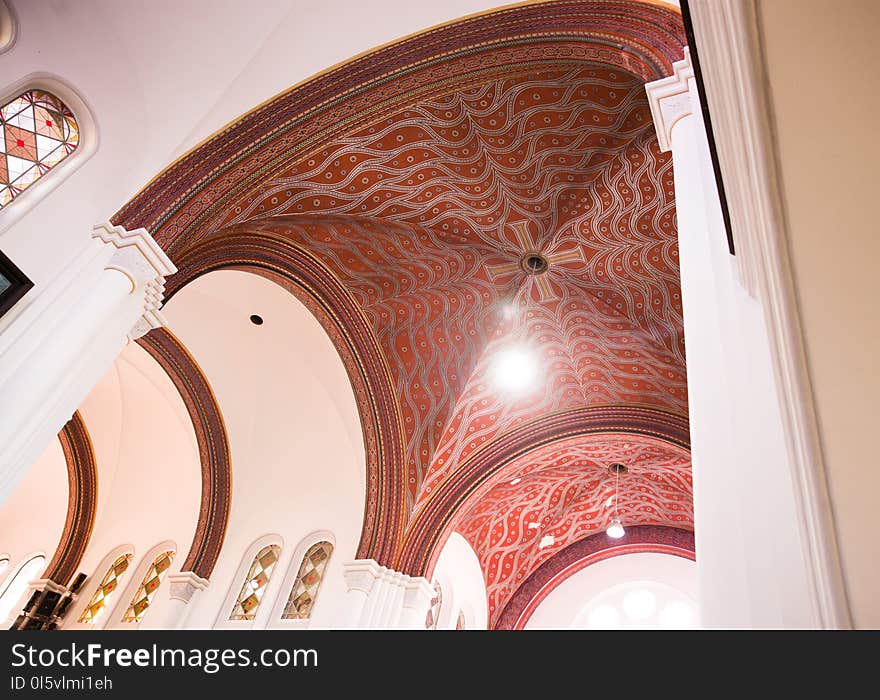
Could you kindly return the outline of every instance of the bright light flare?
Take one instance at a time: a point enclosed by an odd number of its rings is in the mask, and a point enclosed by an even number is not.
[[[491,367],[491,374],[493,383],[498,390],[510,394],[519,395],[525,393],[536,385],[538,377],[538,365],[533,353],[524,347],[516,346],[506,348],[499,351],[493,360]]]

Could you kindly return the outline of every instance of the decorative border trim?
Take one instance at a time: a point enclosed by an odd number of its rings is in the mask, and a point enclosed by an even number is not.
[[[90,437],[81,414],[77,411],[58,435],[67,464],[68,476],[68,508],[63,533],[52,559],[46,568],[43,577],[63,587],[67,585],[79,566],[90,540],[95,521],[97,504],[97,465]]]
[[[650,436],[690,450],[690,440],[687,418],[655,408],[628,406],[588,406],[543,417],[519,427],[485,445],[458,467],[424,503],[412,517],[397,568],[410,574],[430,576],[441,549],[439,544],[445,540],[456,516],[470,499],[510,462],[545,445],[576,436],[604,433],[626,433]]]
[[[694,532],[675,528],[658,526],[634,526],[627,528],[625,536],[619,540],[613,540],[602,532],[578,541],[559,551],[542,564],[519,586],[494,623],[493,629],[523,629],[534,612],[543,600],[566,579],[588,566],[613,557],[636,553],[662,553],[695,560]]]
[[[218,558],[226,533],[231,502],[232,470],[226,427],[219,406],[208,381],[201,369],[182,343],[167,328],[156,328],[136,341],[162,367],[174,384],[185,404],[196,435],[202,470],[201,502],[198,523],[189,552],[180,569],[181,572],[192,572],[205,579],[209,579]]]
[[[113,222],[129,228],[146,227],[175,259],[181,248],[218,228],[233,195],[241,196],[247,187],[259,187],[269,173],[277,170],[292,159],[321,148],[326,142],[388,113],[419,101],[426,94],[435,95],[451,89],[450,83],[483,79],[488,70],[506,76],[514,64],[534,64],[542,61],[571,62],[596,61],[620,68],[648,81],[663,77],[679,57],[685,38],[678,8],[623,0],[559,0],[552,2],[529,3],[468,18],[403,39],[345,63],[296,86],[247,113],[172,164],[113,216]]]
[[[768,333],[794,487],[801,536],[817,624],[826,628],[850,628],[852,623],[841,565],[807,360],[788,250],[787,222],[781,192],[772,112],[767,86],[755,0],[692,1],[689,9],[697,37],[720,163],[727,189],[730,217],[736,244],[739,276],[747,291],[761,301]]]
[[[166,298],[170,299],[188,283],[209,272],[221,269],[239,269],[260,275],[282,286],[309,309],[330,337],[346,368],[359,410],[367,462],[367,487],[363,527],[357,558],[373,558],[380,562],[390,563],[399,547],[407,516],[407,493],[405,479],[405,448],[397,398],[391,376],[370,324],[342,282],[313,256],[288,240],[262,232],[252,226],[242,225],[203,240],[177,258],[179,272],[170,278]]]

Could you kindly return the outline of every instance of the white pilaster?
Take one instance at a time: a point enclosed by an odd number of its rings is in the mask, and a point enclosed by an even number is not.
[[[150,620],[150,624],[157,623],[157,629],[180,629],[184,627],[192,609],[191,601],[201,591],[205,590],[209,586],[209,581],[199,576],[192,571],[168,575],[169,589],[169,599],[161,611],[161,619],[155,620]]]
[[[376,629],[423,629],[433,591],[428,581],[423,577],[413,577],[380,565],[373,560],[357,560],[344,565],[344,575],[348,591],[349,608],[345,622],[351,628]]]
[[[177,270],[144,228],[131,231],[103,222],[95,227],[90,245],[71,261],[68,267],[39,292],[39,297],[0,334],[0,392],[7,399],[0,403],[0,502],[5,500],[36,459],[69,419],[99,379],[109,368],[127,342],[162,324],[158,309],[162,300],[165,276]]]
[[[645,86],[661,148],[673,154],[685,339],[687,344],[687,371],[694,492],[696,548],[702,624],[709,627],[815,627],[821,623],[810,598],[810,578],[801,543],[786,436],[780,416],[781,394],[774,377],[770,346],[761,302],[742,283],[734,256],[730,255],[695,78],[687,49],[683,60],[675,64],[673,75]]]

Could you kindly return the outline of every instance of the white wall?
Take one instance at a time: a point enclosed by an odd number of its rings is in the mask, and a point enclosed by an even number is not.
[[[308,310],[280,286],[258,276],[238,271],[218,271],[201,277],[177,294],[165,307],[170,329],[184,342],[202,367],[217,397],[227,427],[233,468],[232,505],[226,539],[208,589],[193,601],[188,627],[212,627],[225,603],[230,586],[237,594],[242,582],[236,575],[245,552],[258,537],[278,533],[284,548],[258,612],[257,627],[271,623],[266,617],[276,598],[288,596],[281,584],[289,566],[293,565],[294,550],[302,538],[316,530],[329,530],[337,541],[312,618],[312,627],[334,626],[346,591],[342,575],[342,562],[354,559],[361,532],[365,496],[366,462],[357,408],[347,373],[328,336]],[[263,317],[264,325],[256,326],[248,319],[252,313]]]
[[[542,600],[526,623],[525,629],[555,629],[650,628],[697,627],[699,623],[697,608],[697,574],[695,562],[678,556],[652,553],[639,553],[613,557],[588,566],[564,580]],[[687,615],[675,615],[681,608],[692,613],[690,625],[679,624],[686,621]]]
[[[811,601],[789,463],[763,313],[758,301],[750,297],[737,276],[734,257],[729,255],[699,103],[691,80],[692,115],[676,121],[672,135],[687,362],[691,446],[693,465],[696,550],[700,583],[701,618],[709,627],[812,627],[818,623]]]
[[[463,612],[465,616],[466,629],[486,629],[488,608],[485,581],[478,557],[464,537],[457,532],[453,532],[444,545],[434,569],[433,580],[440,583],[443,594],[442,604],[437,629],[455,629],[459,611]]]
[[[880,327],[877,299],[880,294],[880,242],[876,216],[877,166],[880,156],[876,118],[880,105],[876,68],[880,60],[880,4],[873,0],[846,0],[829,4],[819,0],[764,0],[758,3],[770,100],[776,123],[777,152],[795,281],[845,580],[855,626],[880,628],[880,549],[876,535],[876,494],[880,486],[880,474],[874,437],[878,418]]]
[[[51,560],[63,532],[67,510],[68,488],[68,476],[66,462],[59,440],[54,440],[20,483],[13,494],[0,508],[0,555],[8,555],[11,563],[4,573],[12,571],[25,556],[38,551],[47,554],[46,565]],[[0,588],[4,574],[0,572]]]
[[[157,544],[166,540],[176,543],[177,552],[171,572],[178,571],[192,541],[198,518],[201,493],[201,468],[195,435],[184,404],[172,382],[158,364],[136,344],[130,343],[110,370],[87,398],[80,410],[92,441],[98,468],[98,512],[91,541],[79,569],[92,577],[69,614],[64,627],[73,626],[90,593],[106,572],[99,566],[110,551],[122,545],[131,545],[135,556],[112,602],[114,610],[105,609],[96,625],[116,624],[130,601],[125,594],[144,555]],[[146,615],[144,625],[163,607],[164,597],[158,594],[154,605]]]
[[[19,25],[16,41],[0,58],[0,95],[24,76],[44,72],[65,80],[84,100],[97,125],[97,153],[9,229],[4,224],[28,205],[28,192],[0,212],[0,247],[37,285],[0,322],[0,332],[41,293],[46,284],[73,255],[87,244],[93,224],[107,219],[175,158],[251,108],[335,63],[432,25],[496,5],[492,0],[451,0],[445,3],[406,3],[390,0],[363,3],[352,0],[332,0],[318,4],[301,0],[259,0],[259,11],[247,0],[10,0]]]

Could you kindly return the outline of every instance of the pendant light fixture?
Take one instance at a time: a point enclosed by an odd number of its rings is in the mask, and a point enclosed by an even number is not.
[[[618,515],[619,481],[619,477],[621,473],[626,471],[626,467],[619,463],[615,463],[610,466],[609,470],[615,472],[614,514],[610,523],[606,530],[606,534],[611,538],[616,539],[622,538],[625,534],[625,530]]]

